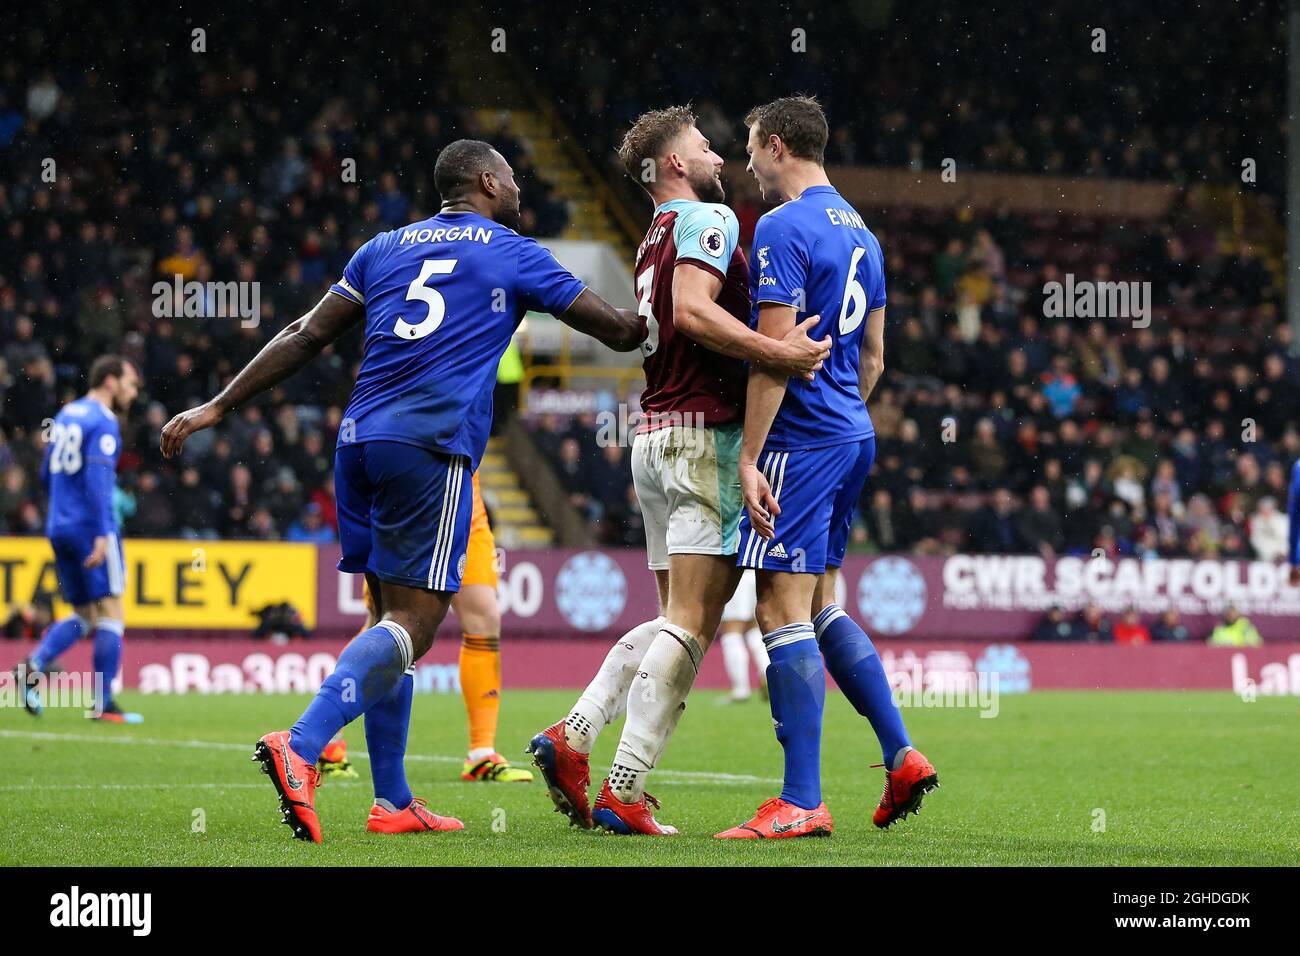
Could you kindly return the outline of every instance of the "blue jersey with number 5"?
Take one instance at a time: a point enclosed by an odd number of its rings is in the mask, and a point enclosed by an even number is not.
[[[447,213],[373,237],[355,253],[331,292],[362,304],[366,311],[364,355],[340,436],[340,442],[397,441],[448,454],[468,456],[476,469],[488,439],[497,366],[522,316],[530,310],[562,314],[582,292],[585,285],[562,267],[545,247],[496,222],[468,212]]]
[[[794,306],[797,321],[819,314],[820,320],[808,334],[812,339],[832,338],[831,354],[811,383],[791,377],[780,409],[772,425],[765,449],[790,450],[861,441],[875,433],[859,388],[859,356],[868,313],[886,304],[883,254],[877,240],[851,205],[831,186],[815,186],[763,216],[757,224],[753,246],[756,268],[751,266],[752,324],[755,328],[762,302]]]

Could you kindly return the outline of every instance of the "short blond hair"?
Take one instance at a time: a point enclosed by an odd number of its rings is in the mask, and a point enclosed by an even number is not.
[[[696,117],[691,107],[684,105],[646,112],[639,117],[625,135],[619,148],[618,153],[627,174],[642,185],[648,188],[648,182],[644,175],[647,159],[654,161],[656,165],[669,144],[683,131],[695,125]]]

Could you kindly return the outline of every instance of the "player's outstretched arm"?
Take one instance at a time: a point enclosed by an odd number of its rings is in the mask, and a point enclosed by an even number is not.
[[[215,425],[230,411],[289,377],[305,365],[344,332],[364,318],[364,306],[339,295],[328,292],[310,312],[289,324],[270,340],[246,367],[214,399],[179,414],[166,424],[162,432],[160,446],[165,457],[170,458],[179,454],[188,435]]]
[[[645,340],[647,333],[646,325],[640,316],[630,310],[615,308],[589,289],[585,289],[563,314],[556,316],[563,322],[578,331],[596,338],[614,351],[625,352],[634,350]]]
[[[884,330],[885,308],[881,307],[870,312],[868,316],[861,349],[859,378],[861,397],[865,403],[873,391],[884,369]]]
[[[712,351],[765,366],[781,376],[798,376],[810,382],[830,353],[831,340],[829,336],[817,343],[806,334],[821,318],[813,315],[792,328],[784,338],[776,339],[752,330],[716,303],[716,299],[722,288],[722,280],[712,273],[687,262],[676,265],[673,275],[673,320],[675,328]]]
[[[780,507],[767,481],[758,469],[758,458],[786,393],[787,377],[763,366],[751,366],[748,380],[746,408],[739,464],[740,485],[752,526],[762,538],[771,538],[774,533],[773,518],[780,514]],[[774,339],[784,338],[795,326],[796,313],[793,307],[775,303],[761,303],[759,309],[758,332]]]

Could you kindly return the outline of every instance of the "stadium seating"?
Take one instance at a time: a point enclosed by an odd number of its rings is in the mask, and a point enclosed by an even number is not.
[[[1276,146],[1274,70],[1250,90],[1185,28],[1165,51],[1158,75],[1121,43],[1112,46],[1141,96],[1113,86],[1087,42],[1049,48],[1050,10],[1027,14],[1019,69],[982,73],[989,28],[902,8],[889,37],[852,5],[781,27],[782,47],[748,18],[673,21],[653,58],[637,54],[638,5],[617,1],[581,28],[603,55],[548,69],[545,40],[574,34],[574,20],[510,8],[520,36],[492,84],[496,100],[527,92],[527,102],[466,107],[466,80],[442,79],[426,65],[465,55],[434,33],[409,43],[346,28],[364,9],[351,3],[312,48],[290,52],[260,41],[285,13],[251,13],[201,57],[175,55],[154,31],[131,30],[139,11],[113,11],[112,34],[139,37],[118,49],[93,46],[108,13],[84,10],[63,54],[105,69],[58,77],[41,69],[41,51],[19,43],[0,70],[0,148],[6,160],[0,187],[0,341],[0,533],[39,534],[43,517],[38,477],[41,421],[76,390],[90,357],[108,348],[125,350],[144,370],[147,398],[126,429],[119,508],[128,535],[176,533],[194,537],[328,539],[333,531],[332,448],[361,345],[355,336],[215,435],[198,436],[178,468],[158,457],[158,431],[169,415],[215,390],[278,328],[309,306],[365,237],[432,208],[431,157],[457,135],[484,135],[508,155],[524,183],[525,224],[537,233],[598,237],[631,248],[608,191],[625,187],[606,164],[627,120],[654,98],[695,99],[706,131],[731,158],[742,155],[734,118],[790,81],[814,90],[830,72],[831,162],[930,168],[946,155],[971,168],[1173,181],[1231,181],[1221,147],[1256,129],[1261,156]],[[1300,453],[1300,437],[1285,416],[1298,387],[1269,251],[1242,239],[1229,245],[1176,210],[1163,222],[989,212],[973,216],[882,203],[870,218],[888,253],[891,305],[886,375],[873,402],[882,449],[852,546],[859,550],[1041,549],[1248,555],[1261,499],[1285,496],[1285,470]],[[641,540],[625,450],[597,449],[585,422],[529,421],[571,497],[604,542],[637,546]],[[1154,278],[1156,301],[1150,330],[1042,320],[1042,283],[1068,270],[1099,278]],[[151,313],[151,283],[176,273],[196,277],[257,275],[265,290],[257,328],[226,320],[160,320]],[[679,51],[690,43],[724,43],[773,60],[773,70],[742,79],[689,67]],[[877,54],[831,64],[797,51],[797,30],[856,31]],[[1260,20],[1233,13],[1239,54],[1263,63],[1279,55]],[[1112,13],[1112,33],[1138,35],[1157,13],[1123,2]],[[1194,105],[1163,80],[1173,71],[1217,78]],[[1063,526],[1022,519],[1041,485]],[[298,78],[275,96],[241,96],[273,72]],[[1068,76],[1075,81],[1047,120],[1037,94]],[[748,229],[761,211],[740,182],[734,200]],[[1258,186],[1264,210],[1278,183],[1265,163]],[[549,530],[521,511],[526,540],[545,541]],[[939,438],[947,417],[970,443]],[[1249,451],[1239,440],[1245,418],[1257,422]],[[358,67],[370,56],[390,64],[380,75]],[[924,39],[945,70],[914,53]],[[58,168],[52,184],[41,179],[46,157]],[[344,159],[357,160],[355,183],[343,175]],[[511,491],[497,505],[524,503]],[[886,55],[906,41],[908,57]],[[637,62],[624,76],[609,66]]]

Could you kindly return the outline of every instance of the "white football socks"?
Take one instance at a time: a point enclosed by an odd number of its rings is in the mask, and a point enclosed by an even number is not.
[[[635,803],[643,797],[645,776],[655,765],[666,746],[685,707],[685,701],[698,672],[703,652],[694,637],[681,627],[665,622],[640,664],[627,697],[627,719],[610,774],[610,787],[616,797],[624,803]]]
[[[629,688],[640,664],[665,619],[660,617],[636,626],[619,639],[608,653],[596,675],[584,691],[565,721],[565,733],[568,744],[580,753],[589,754],[601,730],[623,714]]]
[[[725,669],[731,684],[731,699],[736,700],[744,700],[749,698],[751,694],[749,663],[750,654],[747,649],[744,636],[735,632],[724,632],[720,638],[721,647]]]

